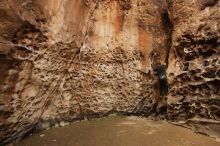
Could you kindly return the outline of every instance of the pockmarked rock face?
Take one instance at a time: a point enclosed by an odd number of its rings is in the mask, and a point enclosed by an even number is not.
[[[34,129],[46,129],[52,126],[65,125],[71,121],[103,116],[113,113],[119,113],[161,117],[176,121],[184,121],[189,125],[201,129],[205,123],[212,133],[208,135],[216,135],[219,121],[219,28],[219,2],[215,0],[190,1],[186,0],[181,1],[175,0],[58,0],[0,0],[0,7],[0,129],[0,143],[5,144],[23,136]],[[154,71],[159,65],[168,66],[167,73],[164,77],[168,79],[169,93],[167,93],[168,89],[164,90],[168,97],[160,97],[161,88],[157,76]],[[199,131],[207,134],[206,131]]]
[[[149,115],[153,112],[152,107],[158,101],[157,87],[154,87],[157,79],[153,72],[152,68],[159,64],[166,64],[168,37],[163,14],[167,14],[167,7],[165,1],[157,0],[102,0],[104,1],[93,0],[1,0],[0,5],[0,70],[1,74],[0,79],[0,139],[1,143],[6,143],[23,136],[33,129],[45,129],[56,124],[63,125],[64,122],[88,118],[95,116],[103,116],[113,112],[141,114]]]
[[[201,0],[191,1],[185,0],[181,1],[175,0],[168,0],[170,16],[174,26],[173,33],[173,45],[169,57],[169,64],[167,72],[170,86],[170,91],[167,102],[168,106],[168,118],[193,126],[194,130],[206,134],[219,137],[220,131],[220,59],[219,61],[220,53],[220,2],[215,0]]]

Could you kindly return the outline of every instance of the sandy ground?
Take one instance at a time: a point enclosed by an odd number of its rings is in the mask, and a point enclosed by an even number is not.
[[[67,126],[57,128],[53,128],[33,135],[14,145],[17,146],[220,146],[220,143],[213,139],[203,135],[197,134],[187,129],[170,124],[164,121],[154,121],[143,118],[131,117],[120,117],[117,116],[113,117],[98,119],[90,121],[77,122]]]

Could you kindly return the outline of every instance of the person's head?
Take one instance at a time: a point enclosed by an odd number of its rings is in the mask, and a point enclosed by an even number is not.
[[[154,70],[155,74],[160,77],[166,77],[166,65],[159,65],[155,67]]]

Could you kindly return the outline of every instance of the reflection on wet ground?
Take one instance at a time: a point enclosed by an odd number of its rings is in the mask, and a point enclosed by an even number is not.
[[[74,123],[71,125],[57,128],[53,128],[49,130],[38,133],[31,136],[14,145],[16,146],[220,146],[220,143],[211,138],[207,137],[203,135],[197,134],[187,129],[170,124],[164,121],[155,121],[149,120],[145,118],[131,117],[122,117],[117,116],[111,117],[98,119],[90,121],[85,121]]]

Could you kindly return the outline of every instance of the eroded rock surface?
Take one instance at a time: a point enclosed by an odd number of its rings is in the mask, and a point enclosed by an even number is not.
[[[173,44],[169,59],[168,76],[170,87],[170,93],[168,97],[168,117],[177,121],[181,121],[189,125],[193,126],[195,130],[210,135],[219,137],[220,131],[220,64],[219,56],[220,50],[220,2],[217,0],[203,0],[191,1],[185,0],[181,1],[175,0],[170,0],[169,3],[170,16],[174,24],[173,37]]]
[[[1,111],[0,140],[4,143],[13,140],[22,136],[33,128],[44,129],[59,123],[63,125],[62,121],[69,122],[74,120],[106,115],[113,112],[133,113],[149,115],[154,111],[147,113],[157,101],[157,87],[154,88],[157,79],[153,72],[152,68],[160,64],[166,64],[167,54],[167,31],[164,25],[163,16],[166,11],[166,5],[164,1],[126,0],[105,0],[101,1],[65,0],[2,0],[0,3],[0,30],[1,34],[0,57],[1,72],[0,83],[0,113]]]
[[[103,116],[113,112],[149,116],[162,116],[177,121],[186,121],[189,125],[196,121],[211,125],[214,130],[219,122],[219,30],[219,2],[214,0],[193,1],[163,0],[44,0],[1,0],[0,5],[0,121],[0,139],[1,143],[9,142],[21,137],[33,129],[45,129],[51,126],[65,125],[67,122],[99,116]],[[168,67],[167,76],[169,84],[168,111],[166,98],[160,96],[160,85],[154,70],[159,65],[164,65]]]

